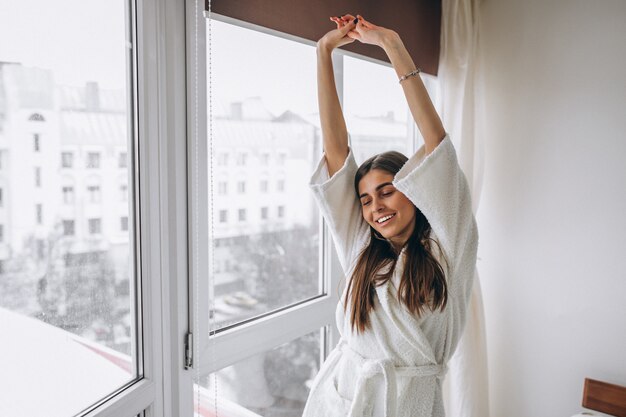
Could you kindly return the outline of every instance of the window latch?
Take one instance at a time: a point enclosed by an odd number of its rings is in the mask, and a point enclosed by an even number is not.
[[[186,334],[185,339],[185,358],[184,363],[185,369],[189,369],[193,367],[193,334],[190,332]]]

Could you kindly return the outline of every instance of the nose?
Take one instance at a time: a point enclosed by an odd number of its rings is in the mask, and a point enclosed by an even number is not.
[[[372,208],[374,212],[374,213],[382,211],[384,208],[384,204],[383,206],[382,201],[376,198],[375,197],[372,201]]]

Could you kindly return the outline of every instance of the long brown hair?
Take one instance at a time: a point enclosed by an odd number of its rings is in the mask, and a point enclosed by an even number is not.
[[[398,291],[398,301],[404,303],[410,312],[419,317],[427,307],[432,311],[439,309],[443,311],[447,303],[448,293],[444,270],[433,254],[432,244],[436,244],[443,258],[443,253],[437,242],[430,237],[431,227],[427,219],[415,205],[415,225],[414,230],[405,244],[406,248],[403,273]],[[356,328],[358,333],[363,333],[370,325],[369,315],[374,306],[375,287],[383,284],[391,279],[401,251],[397,251],[391,243],[370,226],[371,239],[369,244],[361,252],[346,291],[344,306],[350,298],[350,320],[352,329]],[[408,159],[404,154],[394,151],[389,151],[374,156],[365,161],[358,169],[354,180],[355,192],[359,195],[359,182],[368,172],[374,169],[382,170],[395,176]],[[382,272],[386,267],[390,267],[386,272]]]

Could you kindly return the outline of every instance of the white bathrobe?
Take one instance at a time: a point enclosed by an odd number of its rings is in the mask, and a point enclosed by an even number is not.
[[[432,228],[431,236],[438,241],[449,263],[436,253],[445,273],[448,286],[448,302],[444,311],[426,312],[420,317],[413,316],[396,298],[404,263],[403,250],[391,280],[377,288],[370,329],[361,335],[351,331],[349,317],[343,303],[345,290],[336,308],[336,322],[341,338],[322,366],[313,383],[302,417],[441,417],[445,415],[443,406],[441,384],[446,372],[446,364],[454,352],[464,327],[467,307],[475,270],[478,238],[467,181],[458,164],[455,149],[447,134],[443,141],[426,158],[423,146],[411,157],[394,178],[393,185],[413,202],[427,218]],[[360,203],[353,188],[357,166],[351,148],[341,169],[329,178],[327,164],[323,155],[311,179],[310,186],[320,209],[330,229],[344,273],[350,279],[360,252],[370,239],[369,225],[363,219]]]

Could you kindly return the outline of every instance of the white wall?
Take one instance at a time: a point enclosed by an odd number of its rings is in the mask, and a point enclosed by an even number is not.
[[[485,88],[485,177],[478,215],[480,230],[479,269],[483,286],[488,343],[491,417],[568,417],[580,410],[584,377],[592,377],[626,386],[626,1],[554,0],[548,1],[484,0],[481,11],[481,73]]]

